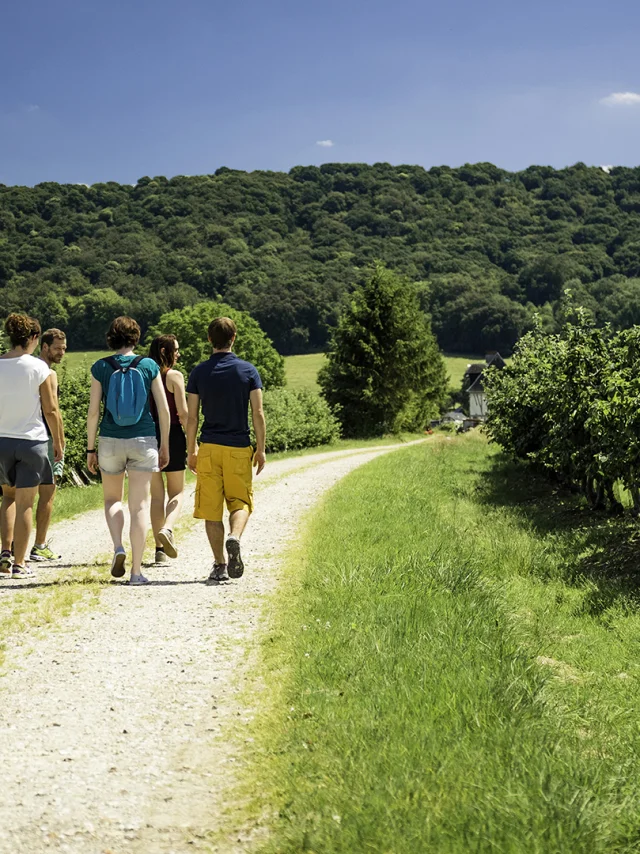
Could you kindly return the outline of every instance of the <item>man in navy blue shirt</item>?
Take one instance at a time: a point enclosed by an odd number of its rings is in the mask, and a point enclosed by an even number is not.
[[[244,569],[240,548],[240,539],[253,508],[252,465],[257,467],[258,476],[266,463],[265,450],[266,427],[262,403],[262,383],[257,369],[250,363],[242,360],[231,351],[238,331],[232,319],[221,317],[212,321],[208,330],[208,338],[213,347],[213,355],[192,370],[187,386],[188,398],[187,450],[189,467],[197,476],[194,516],[205,520],[207,534],[214,556],[214,564],[208,580],[218,583],[242,576]],[[225,544],[223,518],[223,509],[225,502],[230,515],[229,519],[230,531]],[[255,452],[251,445],[248,418],[249,405],[251,409],[256,442]],[[204,419],[199,448],[196,440],[201,406]]]

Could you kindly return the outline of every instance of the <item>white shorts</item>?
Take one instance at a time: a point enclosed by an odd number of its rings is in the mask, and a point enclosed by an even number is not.
[[[98,460],[101,471],[106,474],[117,475],[129,471],[159,472],[158,447],[156,438],[151,436],[126,439],[99,437],[98,454]]]

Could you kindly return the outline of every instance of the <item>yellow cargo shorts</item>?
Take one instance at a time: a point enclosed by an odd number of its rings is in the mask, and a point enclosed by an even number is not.
[[[245,510],[251,513],[253,509],[252,470],[253,448],[250,446],[243,448],[204,443],[199,446],[196,466],[197,480],[195,498],[194,517],[210,521],[221,522],[223,517],[223,510],[225,501],[229,513],[239,510]]]

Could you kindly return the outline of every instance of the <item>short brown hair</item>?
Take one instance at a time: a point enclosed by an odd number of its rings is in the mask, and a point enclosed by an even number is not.
[[[177,348],[177,339],[175,335],[170,334],[155,337],[150,346],[149,356],[164,370],[171,369],[175,363],[175,356]]]
[[[237,328],[233,320],[227,317],[220,317],[213,320],[208,327],[208,337],[215,350],[226,349],[230,346],[233,339],[237,332]]]
[[[55,328],[50,328],[43,333],[41,339],[41,345],[51,346],[55,340],[66,340],[66,334],[59,329]]]
[[[7,318],[5,322],[5,330],[10,339],[12,346],[16,347],[20,346],[26,348],[30,339],[35,336],[39,336],[41,332],[41,327],[38,321],[34,318],[22,313],[12,313]]]
[[[133,318],[126,316],[120,316],[113,320],[107,332],[106,338],[108,347],[113,350],[117,350],[123,347],[135,347],[140,340],[141,332],[139,325]]]

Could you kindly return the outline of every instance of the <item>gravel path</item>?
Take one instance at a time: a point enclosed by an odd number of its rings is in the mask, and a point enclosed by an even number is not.
[[[246,570],[243,579],[217,588],[202,584],[212,564],[203,525],[197,522],[183,533],[179,558],[166,567],[148,569],[154,584],[141,589],[114,584],[103,589],[99,606],[73,614],[63,622],[63,631],[49,631],[14,644],[7,674],[0,679],[0,762],[3,796],[0,802],[0,853],[13,854],[61,851],[76,854],[166,854],[209,850],[204,834],[214,829],[235,764],[251,746],[243,744],[242,727],[251,711],[239,706],[239,692],[249,673],[248,657],[257,645],[263,599],[277,586],[280,557],[297,532],[301,518],[327,489],[356,467],[398,446],[385,446],[363,450],[319,454],[270,463],[256,483],[256,508],[242,541]],[[92,512],[55,528],[55,545],[72,565],[94,565],[97,555],[109,553],[110,543],[101,512]],[[218,850],[245,851],[251,841],[234,836]],[[60,569],[41,569],[37,583],[55,583]],[[0,595],[9,596],[13,588],[30,586],[26,581],[2,586]],[[192,498],[186,502],[184,517],[191,513]]]

